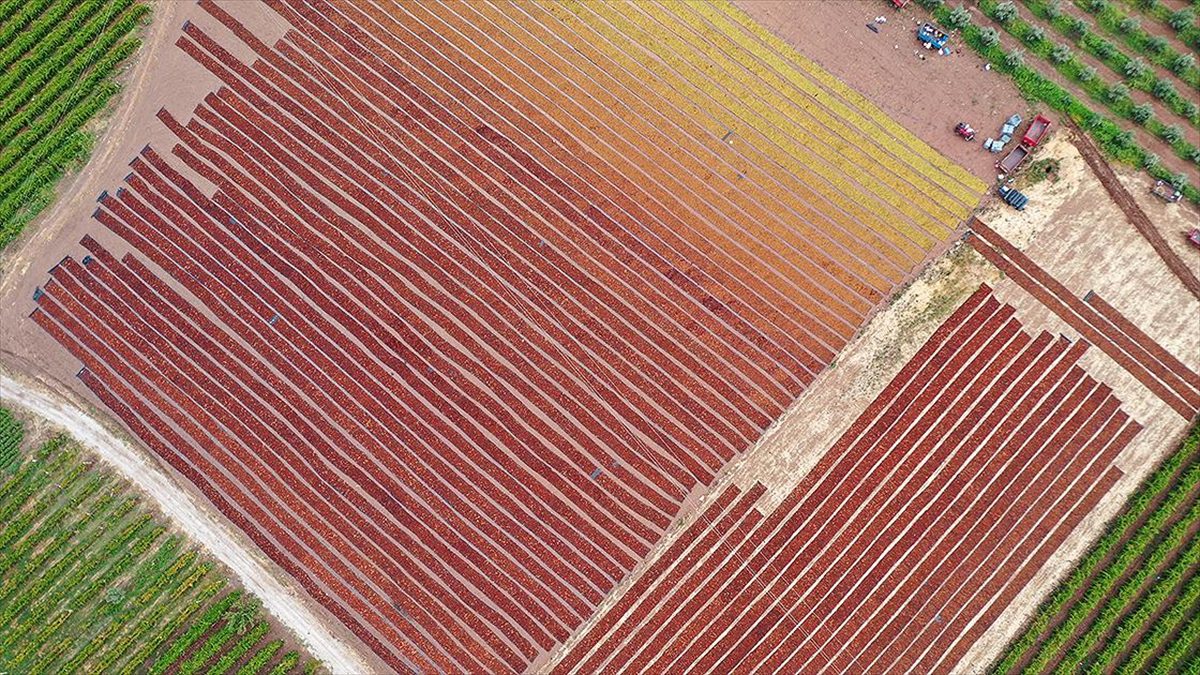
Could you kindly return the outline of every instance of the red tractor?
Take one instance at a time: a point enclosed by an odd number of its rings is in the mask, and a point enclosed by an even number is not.
[[[1200,248],[1200,228],[1194,228],[1186,233],[1186,237],[1189,242],[1195,247]]]
[[[964,122],[959,122],[955,128],[955,133],[965,140],[969,142],[974,140],[976,132],[970,125]]]

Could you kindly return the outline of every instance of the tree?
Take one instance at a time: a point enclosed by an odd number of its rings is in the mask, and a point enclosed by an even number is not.
[[[1195,20],[1195,12],[1190,8],[1185,8],[1173,13],[1168,17],[1168,24],[1177,31],[1182,31],[1189,27]]]
[[[1127,16],[1118,23],[1119,30],[1123,33],[1129,34],[1139,30],[1141,26],[1141,22],[1136,18]]]
[[[1025,38],[1028,43],[1032,45],[1036,45],[1042,41],[1045,37],[1045,30],[1039,26],[1032,26],[1026,31]]]
[[[244,635],[257,621],[261,607],[261,602],[256,596],[243,595],[226,611],[223,617],[226,621],[238,635]]]
[[[1126,62],[1123,69],[1126,76],[1131,79],[1134,79],[1141,76],[1149,70],[1149,65],[1143,60],[1139,58],[1134,58]]]
[[[1162,129],[1162,137],[1169,143],[1173,144],[1183,139],[1184,133],[1182,129],[1179,125],[1172,125]]]
[[[928,10],[934,10],[940,7],[944,4],[944,0],[918,0],[918,3],[923,7]]]
[[[1173,84],[1165,80],[1157,80],[1152,88],[1152,94],[1157,98],[1164,101],[1175,97],[1177,93]]]
[[[1180,114],[1188,119],[1195,118],[1200,110],[1200,106],[1194,101],[1189,99],[1182,102],[1180,109]]]
[[[1154,53],[1163,53],[1169,46],[1169,42],[1165,37],[1159,36],[1152,36],[1147,40],[1146,45],[1147,49]]]
[[[970,23],[970,12],[964,6],[960,4],[951,11],[948,17],[948,22],[951,28],[961,29]]]
[[[1092,13],[1099,13],[1108,7],[1108,3],[1107,0],[1089,0],[1086,4],[1087,10]]]
[[[1004,61],[1007,67],[1014,70],[1020,67],[1024,64],[1024,51],[1017,49],[1006,54]]]
[[[980,31],[980,41],[987,47],[993,47],[1000,43],[1000,35],[999,31],[992,27],[986,27]]]
[[[1181,75],[1190,69],[1195,66],[1195,57],[1191,54],[1182,54],[1174,59],[1171,63],[1170,66],[1171,71],[1179,75]]]
[[[1161,164],[1161,159],[1158,154],[1148,152],[1143,156],[1142,163],[1143,167],[1147,169],[1153,169]]]
[[[1130,117],[1136,122],[1143,125],[1147,123],[1153,116],[1153,106],[1148,103],[1144,103],[1131,109]]]
[[[1080,68],[1078,75],[1079,80],[1086,83],[1095,79],[1097,75],[1097,69],[1094,67],[1089,65],[1085,65]]]
[[[1044,8],[1044,12],[1047,18],[1051,20],[1057,19],[1058,17],[1062,15],[1062,9],[1059,0],[1051,0],[1051,2],[1047,3]]]
[[[1057,64],[1063,64],[1069,61],[1072,57],[1072,50],[1067,44],[1058,44],[1050,51],[1050,57],[1051,61]]]
[[[1129,91],[1128,87],[1120,83],[1116,83],[1109,87],[1106,92],[1106,96],[1110,101],[1115,102],[1121,101],[1129,95]]]
[[[992,12],[992,16],[1001,23],[1006,24],[1017,18],[1019,12],[1015,4],[1012,0],[1003,0],[995,5]]]
[[[1070,32],[1081,39],[1089,33],[1089,25],[1087,21],[1081,18],[1077,17],[1070,21]]]
[[[1117,50],[1115,46],[1112,43],[1105,40],[1098,40],[1094,46],[1094,50],[1097,56],[1103,60],[1107,60],[1115,54]]]
[[[1167,181],[1176,189],[1182,190],[1181,189],[1188,184],[1188,177],[1186,173],[1181,172],[1171,176]]]

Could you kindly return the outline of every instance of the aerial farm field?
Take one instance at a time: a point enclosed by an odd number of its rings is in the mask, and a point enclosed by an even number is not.
[[[113,470],[144,489],[183,534],[197,537],[247,588],[197,611],[201,627],[157,642],[122,633],[165,671],[236,670],[263,644],[265,671],[303,668],[253,625],[236,644],[225,607],[258,601],[332,672],[956,672],[1193,659],[1194,611],[1167,611],[1166,599],[1195,595],[1190,445],[1172,455],[1200,407],[1200,296],[1193,290],[1196,253],[1180,237],[1195,205],[1155,203],[1143,186],[1060,124],[1031,153],[1056,167],[1050,180],[1018,178],[1031,206],[1018,212],[992,196],[995,157],[954,135],[952,115],[1051,112],[1023,102],[998,72],[958,111],[948,84],[983,61],[948,56],[928,97],[943,106],[931,122],[870,72],[887,51],[862,50],[826,67],[840,37],[825,21],[871,22],[876,36],[916,42],[885,1],[811,5],[820,33],[806,46],[803,2],[786,7],[723,2],[411,2],[328,0],[151,2],[146,46],[124,77],[131,88],[98,140],[95,159],[9,247],[0,284],[0,379],[7,402],[73,430],[109,469],[70,476],[82,491],[31,498],[28,523],[66,519]],[[106,652],[98,637],[94,649],[30,643],[14,667],[88,664]],[[1101,563],[1153,559],[1159,577],[1118,567],[1105,591],[1083,590]],[[1107,635],[1154,635],[1159,646],[1098,647]],[[918,77],[923,59],[895,60],[880,71]],[[83,458],[49,445],[36,459],[66,466]],[[1122,506],[1132,494],[1153,495],[1153,514]],[[0,467],[29,467],[0,441]],[[1161,529],[1168,544],[1134,549]]]
[[[95,0],[80,2],[57,0],[8,0],[0,5],[0,151],[0,249],[19,235],[23,227],[51,202],[55,185],[65,170],[87,157],[94,139],[87,129],[92,117],[105,108],[119,88],[111,77],[141,42],[132,34],[150,9],[132,0]]]
[[[22,424],[8,409],[0,412],[0,535],[4,552],[0,562],[3,577],[0,599],[0,670],[17,673],[85,672],[142,673],[281,673],[304,668],[300,654],[284,645],[295,640],[284,636],[261,614],[260,605],[242,589],[229,589],[226,577],[202,553],[171,532],[144,505],[136,492],[109,471],[90,465],[77,445],[60,434],[41,441],[26,437]]]

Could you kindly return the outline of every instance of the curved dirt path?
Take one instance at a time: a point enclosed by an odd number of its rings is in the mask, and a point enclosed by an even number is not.
[[[74,439],[97,455],[152,499],[155,505],[190,537],[205,547],[209,553],[230,568],[244,587],[262,599],[264,609],[297,636],[314,657],[320,660],[334,673],[367,673],[373,670],[353,647],[335,635],[324,619],[312,610],[307,597],[281,580],[263,561],[261,554],[245,544],[243,535],[229,524],[211,516],[211,510],[190,491],[181,487],[141,451],[109,430],[85,411],[69,401],[42,388],[0,373],[0,401],[6,406],[19,406],[66,430]]]

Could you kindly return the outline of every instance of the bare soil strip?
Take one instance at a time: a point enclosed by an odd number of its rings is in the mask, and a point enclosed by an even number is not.
[[[1075,143],[1081,154],[1114,201],[1125,214],[1128,219],[1160,256],[1168,267],[1183,283],[1196,298],[1200,300],[1200,281],[1189,267],[1170,247],[1163,236],[1148,218],[1129,192],[1116,176],[1089,135],[1080,131],[1068,116],[1065,120],[1075,131]]]

